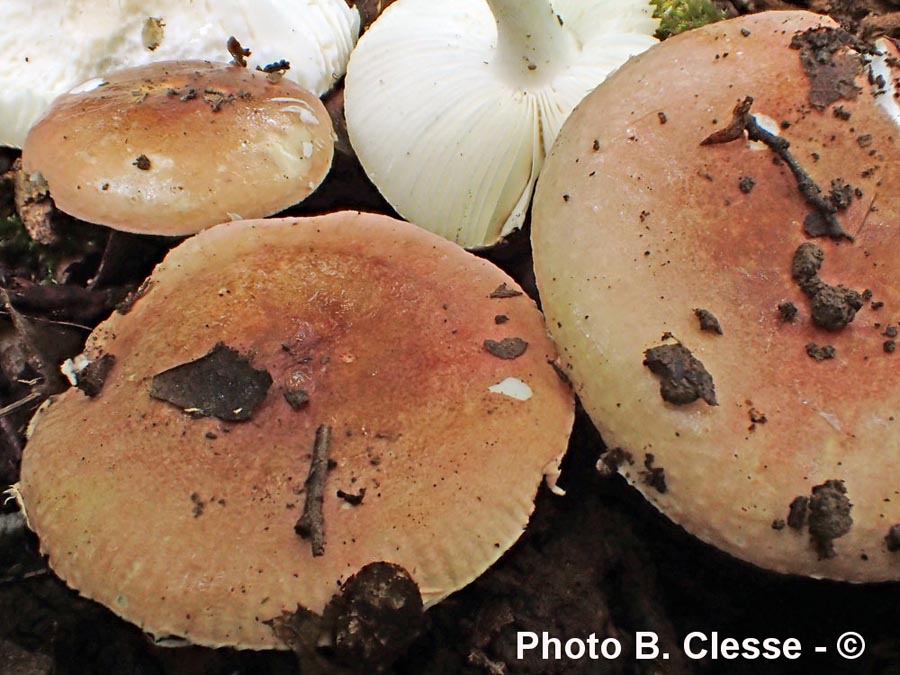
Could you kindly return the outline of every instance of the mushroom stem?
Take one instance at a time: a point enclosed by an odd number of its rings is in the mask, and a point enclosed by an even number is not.
[[[552,7],[548,0],[486,0],[494,16],[497,26],[498,63],[509,70],[511,76],[517,80],[531,84],[538,84],[551,78],[558,69],[571,62],[573,53],[578,48],[574,36],[564,26],[562,20]]]

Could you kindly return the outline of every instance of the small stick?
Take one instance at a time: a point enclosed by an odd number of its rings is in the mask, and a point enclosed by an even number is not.
[[[316,558],[325,554],[325,539],[323,506],[325,482],[328,470],[328,455],[331,438],[331,427],[323,424],[317,428],[310,469],[305,484],[306,497],[303,512],[294,527],[296,533],[302,538],[311,540],[312,553]]]
[[[822,190],[789,151],[790,143],[785,139],[764,129],[749,111],[754,99],[748,96],[735,107],[731,123],[726,127],[713,133],[702,141],[700,145],[709,145],[729,142],[742,137],[745,129],[750,140],[762,142],[780,157],[788,166],[796,179],[799,190],[807,202],[811,206],[821,215],[828,227],[828,235],[834,239],[846,239],[850,241],[854,239],[842,226],[836,214],[836,207],[822,197]]]
[[[0,409],[0,419],[10,414],[36,400],[45,396],[41,391],[33,391],[22,398],[1,408]]]

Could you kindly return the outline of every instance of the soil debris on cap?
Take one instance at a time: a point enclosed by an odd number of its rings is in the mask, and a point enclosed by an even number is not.
[[[253,368],[248,359],[222,343],[217,343],[211,351],[197,360],[177,366],[154,376],[151,385],[150,396],[173,404],[201,417],[214,417],[227,421],[245,421],[251,419],[254,410],[264,400],[273,380],[268,371]]]
[[[819,362],[836,358],[836,349],[831,345],[821,345],[811,342],[806,345],[805,349],[808,356]]]
[[[621,447],[608,448],[599,458],[596,465],[596,469],[601,476],[608,477],[614,474],[618,471],[619,467],[626,463],[633,465],[634,461],[632,455]]]
[[[302,389],[294,390],[285,391],[283,395],[292,410],[297,411],[301,410],[309,404],[310,397],[307,391]]]
[[[794,303],[787,300],[786,302],[780,303],[777,308],[782,321],[785,322],[792,322],[797,317],[798,309]]]
[[[803,242],[795,251],[793,258],[791,271],[792,273],[792,278],[802,285],[809,280],[816,276],[821,268],[824,261],[824,251],[818,246],[812,242]]]
[[[891,552],[896,552],[900,551],[900,524],[897,524],[890,527],[889,531],[885,537],[886,549]]]
[[[325,529],[323,509],[324,495],[324,486],[329,467],[329,461],[328,454],[330,450],[331,438],[331,427],[323,424],[318,427],[316,431],[313,453],[308,476],[305,482],[305,502],[303,511],[294,528],[295,532],[303,539],[310,539],[313,557],[319,557],[325,554]]]
[[[484,341],[483,345],[486,351],[499,358],[506,360],[512,360],[517,358],[524,354],[529,344],[521,338],[517,337],[508,337],[498,341],[488,339]]]
[[[863,295],[842,285],[834,286],[825,283],[817,274],[824,261],[824,251],[813,242],[805,242],[796,249],[792,264],[792,277],[811,301],[812,320],[815,325],[829,331],[837,331],[843,329],[852,322],[858,310],[862,307],[864,302]]]
[[[756,184],[756,181],[750,176],[742,176],[739,180],[739,188],[742,193],[748,194],[752,191]]]
[[[789,504],[789,511],[787,519],[787,525],[793,529],[800,530],[806,525],[807,521],[810,498],[803,496],[798,496]]]
[[[755,431],[757,425],[762,425],[767,423],[768,419],[765,413],[760,411],[754,407],[750,407],[748,414],[750,422],[749,431]]]
[[[140,154],[132,164],[141,170],[146,171],[150,169],[152,165],[150,159],[144,154]]]
[[[809,531],[821,559],[834,557],[833,540],[842,537],[850,531],[853,521],[850,514],[852,505],[847,495],[847,491],[843,481],[833,479],[813,487],[809,505]]]
[[[523,295],[523,292],[508,287],[505,282],[499,285],[489,296],[489,298],[496,299],[501,299],[514,297]]]
[[[342,665],[352,667],[354,671],[379,672],[396,661],[423,629],[424,609],[420,590],[408,572],[396,563],[377,562],[366,565],[344,583],[339,594],[335,595],[324,610],[322,618],[326,639],[333,653],[333,659]]]
[[[652,487],[662,494],[667,492],[667,486],[664,468],[654,466],[655,456],[651,453],[645,454],[644,464],[645,470],[641,471],[640,474],[643,480],[648,486]]]
[[[845,239],[853,242],[853,237],[844,229],[836,214],[836,208],[830,199],[822,196],[822,189],[802,166],[789,150],[791,142],[763,128],[750,112],[754,98],[748,95],[733,108],[732,119],[728,126],[714,132],[701,141],[700,146],[731,142],[746,137],[750,140],[763,143],[775,153],[777,159],[785,163],[794,175],[799,191],[809,205],[816,210],[806,220],[806,232],[812,236],[828,236],[836,240]]]
[[[716,333],[722,335],[723,331],[719,321],[711,312],[705,309],[696,308],[693,310],[695,315],[699,319],[700,329],[703,331]]]
[[[809,102],[813,107],[821,110],[841,99],[850,100],[856,99],[861,90],[855,83],[855,79],[863,70],[865,63],[862,53],[869,53],[873,50],[842,29],[827,27],[816,27],[794,35],[790,44],[791,48],[799,51],[802,66],[810,81]]]
[[[704,366],[682,343],[656,346],[645,351],[643,365],[647,366],[653,373],[661,378],[660,391],[663,400],[676,405],[686,405],[701,398],[710,406],[718,405],[713,379]]]
[[[357,493],[350,493],[343,491],[345,490],[337,489],[336,496],[352,506],[357,506],[362,504],[366,493],[366,488],[362,487]]]
[[[103,356],[91,362],[78,374],[76,387],[91,398],[96,398],[101,394],[104,384],[116,361],[115,356],[111,354],[104,354]]]

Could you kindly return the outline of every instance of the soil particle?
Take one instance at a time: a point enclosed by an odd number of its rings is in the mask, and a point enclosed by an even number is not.
[[[294,390],[285,391],[283,396],[293,411],[298,411],[304,408],[308,405],[310,399],[307,391],[302,389]]]
[[[667,486],[664,468],[654,466],[655,456],[651,453],[645,454],[644,464],[645,470],[641,471],[640,474],[645,484],[655,489],[662,494],[667,493]]]
[[[506,360],[512,360],[517,358],[524,354],[529,344],[521,338],[517,337],[508,337],[498,341],[488,339],[484,341],[483,345],[486,351],[499,358]]]
[[[750,421],[749,431],[754,431],[757,425],[767,424],[768,420],[767,417],[764,413],[753,407],[748,410],[748,414]]]
[[[852,322],[858,310],[862,307],[863,303],[861,296],[858,292],[847,288],[842,285],[836,286],[823,285],[812,297],[811,312],[812,320],[818,327],[831,331],[837,331],[844,328]]]
[[[845,107],[838,105],[833,110],[833,114],[835,117],[844,121],[848,121],[851,117],[851,113],[843,108]]]
[[[894,338],[898,337],[898,332],[900,332],[896,326],[887,326],[883,332],[882,335],[889,338]]]
[[[101,393],[106,380],[114,365],[116,360],[114,355],[110,354],[104,354],[103,356],[90,362],[78,375],[77,382],[77,387],[89,397],[94,398],[98,397]]]
[[[722,335],[723,331],[719,321],[711,312],[705,309],[696,308],[693,310],[696,317],[698,318],[701,330],[703,331],[716,333]]]
[[[836,210],[845,210],[851,206],[855,193],[855,189],[841,178],[832,180],[831,189],[828,199]]]
[[[630,453],[620,447],[614,447],[609,449],[601,455],[596,465],[596,469],[601,476],[606,477],[611,476],[617,472],[620,466],[627,462],[629,464],[634,464],[634,459]]]
[[[219,342],[209,353],[197,360],[174,367],[153,377],[150,393],[151,397],[169,402],[202,417],[210,416],[229,421],[247,421],[251,418],[256,407],[264,400],[273,380],[268,371],[253,368],[248,358]]]
[[[896,552],[900,551],[900,524],[891,526],[885,538],[886,545],[888,552]]]
[[[813,487],[809,507],[809,529],[810,535],[819,552],[820,559],[835,557],[833,540],[846,535],[851,529],[853,522],[850,513],[852,506],[842,480],[828,480],[823,484]]]
[[[796,249],[794,254],[792,266],[792,278],[801,283],[816,276],[824,261],[824,252],[819,246],[812,242],[805,242]]]
[[[704,366],[686,347],[679,343],[656,346],[645,351],[643,364],[661,379],[660,393],[664,401],[677,405],[685,405],[702,398],[709,405],[718,405],[713,379]]]
[[[824,261],[824,251],[813,242],[803,242],[795,252],[792,265],[792,276],[806,295],[810,298],[812,320],[815,325],[829,331],[840,331],[852,322],[857,312],[863,305],[863,296],[859,292],[849,289],[842,285],[831,286],[820,279],[818,272]]]
[[[152,164],[149,158],[145,154],[140,154],[133,163],[134,166],[143,171],[150,170]]]
[[[836,355],[836,349],[830,345],[826,345],[820,346],[815,343],[809,342],[805,348],[808,355],[815,360],[821,362],[821,361],[834,359]]]
[[[827,27],[818,27],[794,35],[790,47],[799,51],[802,66],[810,81],[809,101],[812,106],[821,110],[841,99],[852,100],[858,96],[861,90],[855,83],[856,77],[863,72],[864,62],[862,55],[855,50],[861,47],[859,41],[844,30]]]
[[[797,317],[798,309],[794,303],[787,301],[778,305],[778,311],[781,318],[782,322],[792,322]]]
[[[333,598],[323,612],[323,623],[327,628],[334,660],[340,664],[354,668],[354,672],[368,672],[381,671],[392,665],[422,631],[424,624],[423,602],[417,584],[403,567],[386,561],[368,564],[344,583],[340,593]]]
[[[488,297],[492,299],[504,299],[523,295],[523,292],[508,287],[505,282],[499,285]]]
[[[499,314],[494,316],[494,321],[496,325],[501,325],[509,321],[508,315]]]
[[[789,511],[787,519],[787,525],[793,529],[800,530],[806,525],[808,514],[810,499],[804,496],[798,496],[793,500],[789,506]]]
[[[883,351],[886,353],[891,354],[896,351],[897,344],[895,340],[890,339],[883,342]]]
[[[547,363],[551,366],[558,377],[563,384],[572,389],[573,384],[569,376],[557,360],[548,360]]]
[[[742,193],[748,194],[752,191],[756,184],[756,180],[749,176],[742,176],[739,180],[739,188]]]
[[[361,487],[358,493],[349,493],[339,489],[336,491],[336,496],[352,506],[358,506],[362,504],[366,493],[366,489]]]
[[[195,492],[190,495],[190,499],[192,503],[192,514],[194,518],[199,518],[203,513],[205,509],[206,503],[200,498],[199,494]]]

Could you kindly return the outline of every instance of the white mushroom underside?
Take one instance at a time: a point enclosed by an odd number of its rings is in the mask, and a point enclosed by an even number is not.
[[[656,26],[649,4],[596,1],[557,0],[552,7],[576,44],[576,60],[547,83],[529,87],[505,77],[509,65],[496,62],[497,27],[485,0],[458,0],[452,3],[437,3],[430,0],[399,0],[377,21],[360,42],[349,67],[345,103],[350,139],[367,174],[385,197],[405,218],[469,248],[488,246],[522,225],[540,166],[561,125],[581,98],[631,55],[639,53],[655,42],[651,36]]]
[[[0,145],[21,147],[28,130],[55,97],[84,82],[112,70],[161,60],[198,58],[221,61],[229,60],[225,42],[232,35],[253,52],[248,61],[250,68],[284,59],[292,65],[285,76],[321,96],[342,76],[359,31],[359,14],[343,0],[257,0],[251,3],[234,0],[194,0],[188,3],[176,0],[93,0],[89,3],[70,0],[4,0],[4,31],[0,41],[0,47],[8,57],[0,68]],[[162,37],[156,50],[147,49],[143,35],[145,22],[151,17],[161,18],[164,25],[157,35]]]

